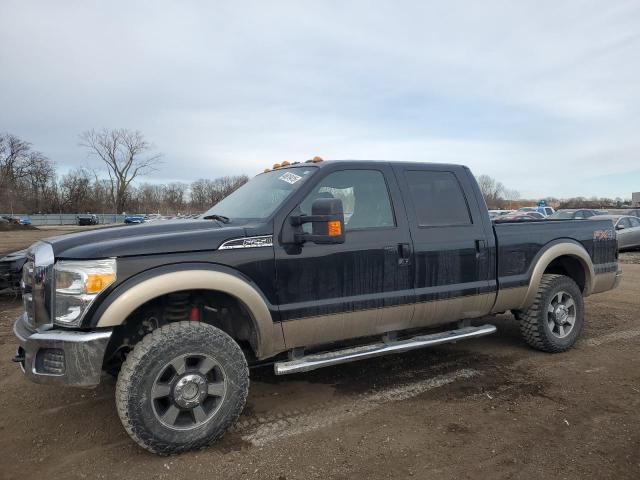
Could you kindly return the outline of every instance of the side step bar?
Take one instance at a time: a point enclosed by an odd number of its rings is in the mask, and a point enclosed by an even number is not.
[[[497,327],[487,324],[479,327],[466,327],[454,330],[425,335],[416,336],[405,340],[382,342],[322,353],[308,355],[294,360],[278,362],[274,364],[275,375],[282,375],[309,371],[328,366],[395,353],[400,353],[415,349],[479,337],[494,333]]]

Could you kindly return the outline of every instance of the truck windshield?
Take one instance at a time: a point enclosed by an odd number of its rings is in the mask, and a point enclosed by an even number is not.
[[[262,220],[268,217],[295,191],[316,171],[317,167],[310,166],[306,168],[282,168],[258,175],[204,213],[202,218],[218,216],[227,218],[231,221],[238,219],[245,220]]]

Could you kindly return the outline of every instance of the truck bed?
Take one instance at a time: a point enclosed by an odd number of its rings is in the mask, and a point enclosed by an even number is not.
[[[500,288],[512,288],[527,285],[530,281],[532,270],[541,254],[550,244],[569,241],[581,245],[587,251],[593,263],[595,274],[602,274],[617,271],[617,242],[614,227],[610,220],[593,220],[589,221],[581,220],[541,220],[537,221],[495,223],[493,227],[496,239],[497,275],[498,283]]]

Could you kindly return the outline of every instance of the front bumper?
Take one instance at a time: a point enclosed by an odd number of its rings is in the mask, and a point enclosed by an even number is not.
[[[27,378],[35,383],[56,384],[91,388],[99,384],[102,371],[103,357],[113,330],[104,330],[83,332],[59,330],[54,329],[41,331],[33,331],[26,322],[27,318],[24,313],[14,324],[14,333],[20,344],[15,360],[19,362]]]

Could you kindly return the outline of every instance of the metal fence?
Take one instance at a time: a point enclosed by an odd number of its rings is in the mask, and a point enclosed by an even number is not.
[[[0,216],[27,217],[29,218],[34,226],[51,225],[77,225],[77,216],[82,214],[8,214],[2,213]],[[125,215],[109,214],[96,214],[99,220],[100,224],[106,224],[123,223]]]

